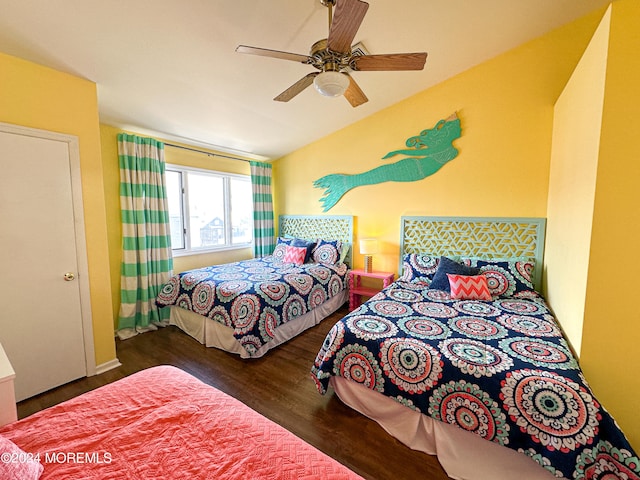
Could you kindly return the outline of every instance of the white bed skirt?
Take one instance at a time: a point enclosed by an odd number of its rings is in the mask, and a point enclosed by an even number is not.
[[[482,438],[455,426],[441,422],[402,405],[392,399],[344,378],[331,376],[330,384],[340,399],[347,405],[378,423],[388,433],[410,448],[436,456],[449,477],[458,480],[550,480],[556,477],[525,455]]]
[[[258,358],[262,356],[269,350],[291,339],[305,330],[314,326],[340,308],[348,299],[348,290],[347,288],[318,307],[295,319],[283,324],[276,328],[273,339],[262,346],[250,357],[248,353],[235,338],[231,328],[211,319],[182,308],[173,306],[169,307],[171,312],[169,323],[176,326],[207,347],[215,347],[232,353],[239,354],[241,358]]]

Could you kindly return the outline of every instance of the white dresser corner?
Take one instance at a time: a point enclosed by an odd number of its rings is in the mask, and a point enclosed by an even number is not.
[[[15,373],[11,364],[1,344],[0,345],[0,427],[17,420],[17,411],[15,397],[14,385]]]

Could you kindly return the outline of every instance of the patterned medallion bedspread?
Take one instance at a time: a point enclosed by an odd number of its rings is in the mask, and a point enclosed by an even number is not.
[[[640,479],[640,460],[611,416],[595,398],[544,299],[533,291],[522,293],[516,298],[499,298],[492,301],[452,300],[448,293],[417,283],[397,281],[338,322],[328,334],[312,368],[312,376],[321,394],[326,393],[330,376],[341,376],[392,398],[402,404],[440,421],[452,424],[499,444],[528,455],[558,478],[607,478]]]
[[[163,287],[156,300],[158,307],[175,306],[186,309],[219,322],[233,329],[234,336],[251,357],[263,345],[272,340],[274,330],[279,326],[296,318],[315,308],[341,292],[347,287],[346,275],[349,268],[343,263],[334,265],[315,263],[297,265],[282,262],[270,256],[263,258],[201,268],[180,273],[172,277]]]

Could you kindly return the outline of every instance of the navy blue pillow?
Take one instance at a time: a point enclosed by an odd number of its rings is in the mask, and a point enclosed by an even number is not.
[[[431,289],[444,290],[442,291],[450,292],[450,286],[447,274],[453,274],[469,276],[474,276],[480,274],[480,268],[472,267],[461,264],[454,261],[445,256],[441,256],[439,261],[438,268],[429,287]]]
[[[293,238],[291,244],[292,246],[299,247],[304,247],[307,249],[305,257],[304,263],[308,263],[311,256],[312,252],[316,245],[316,243],[312,241],[298,238]]]

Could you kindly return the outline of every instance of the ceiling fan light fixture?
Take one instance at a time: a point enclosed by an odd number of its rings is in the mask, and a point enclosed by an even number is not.
[[[346,74],[334,71],[326,71],[318,74],[314,80],[314,86],[321,95],[329,97],[337,97],[343,95],[349,86],[350,82],[348,77]]]

